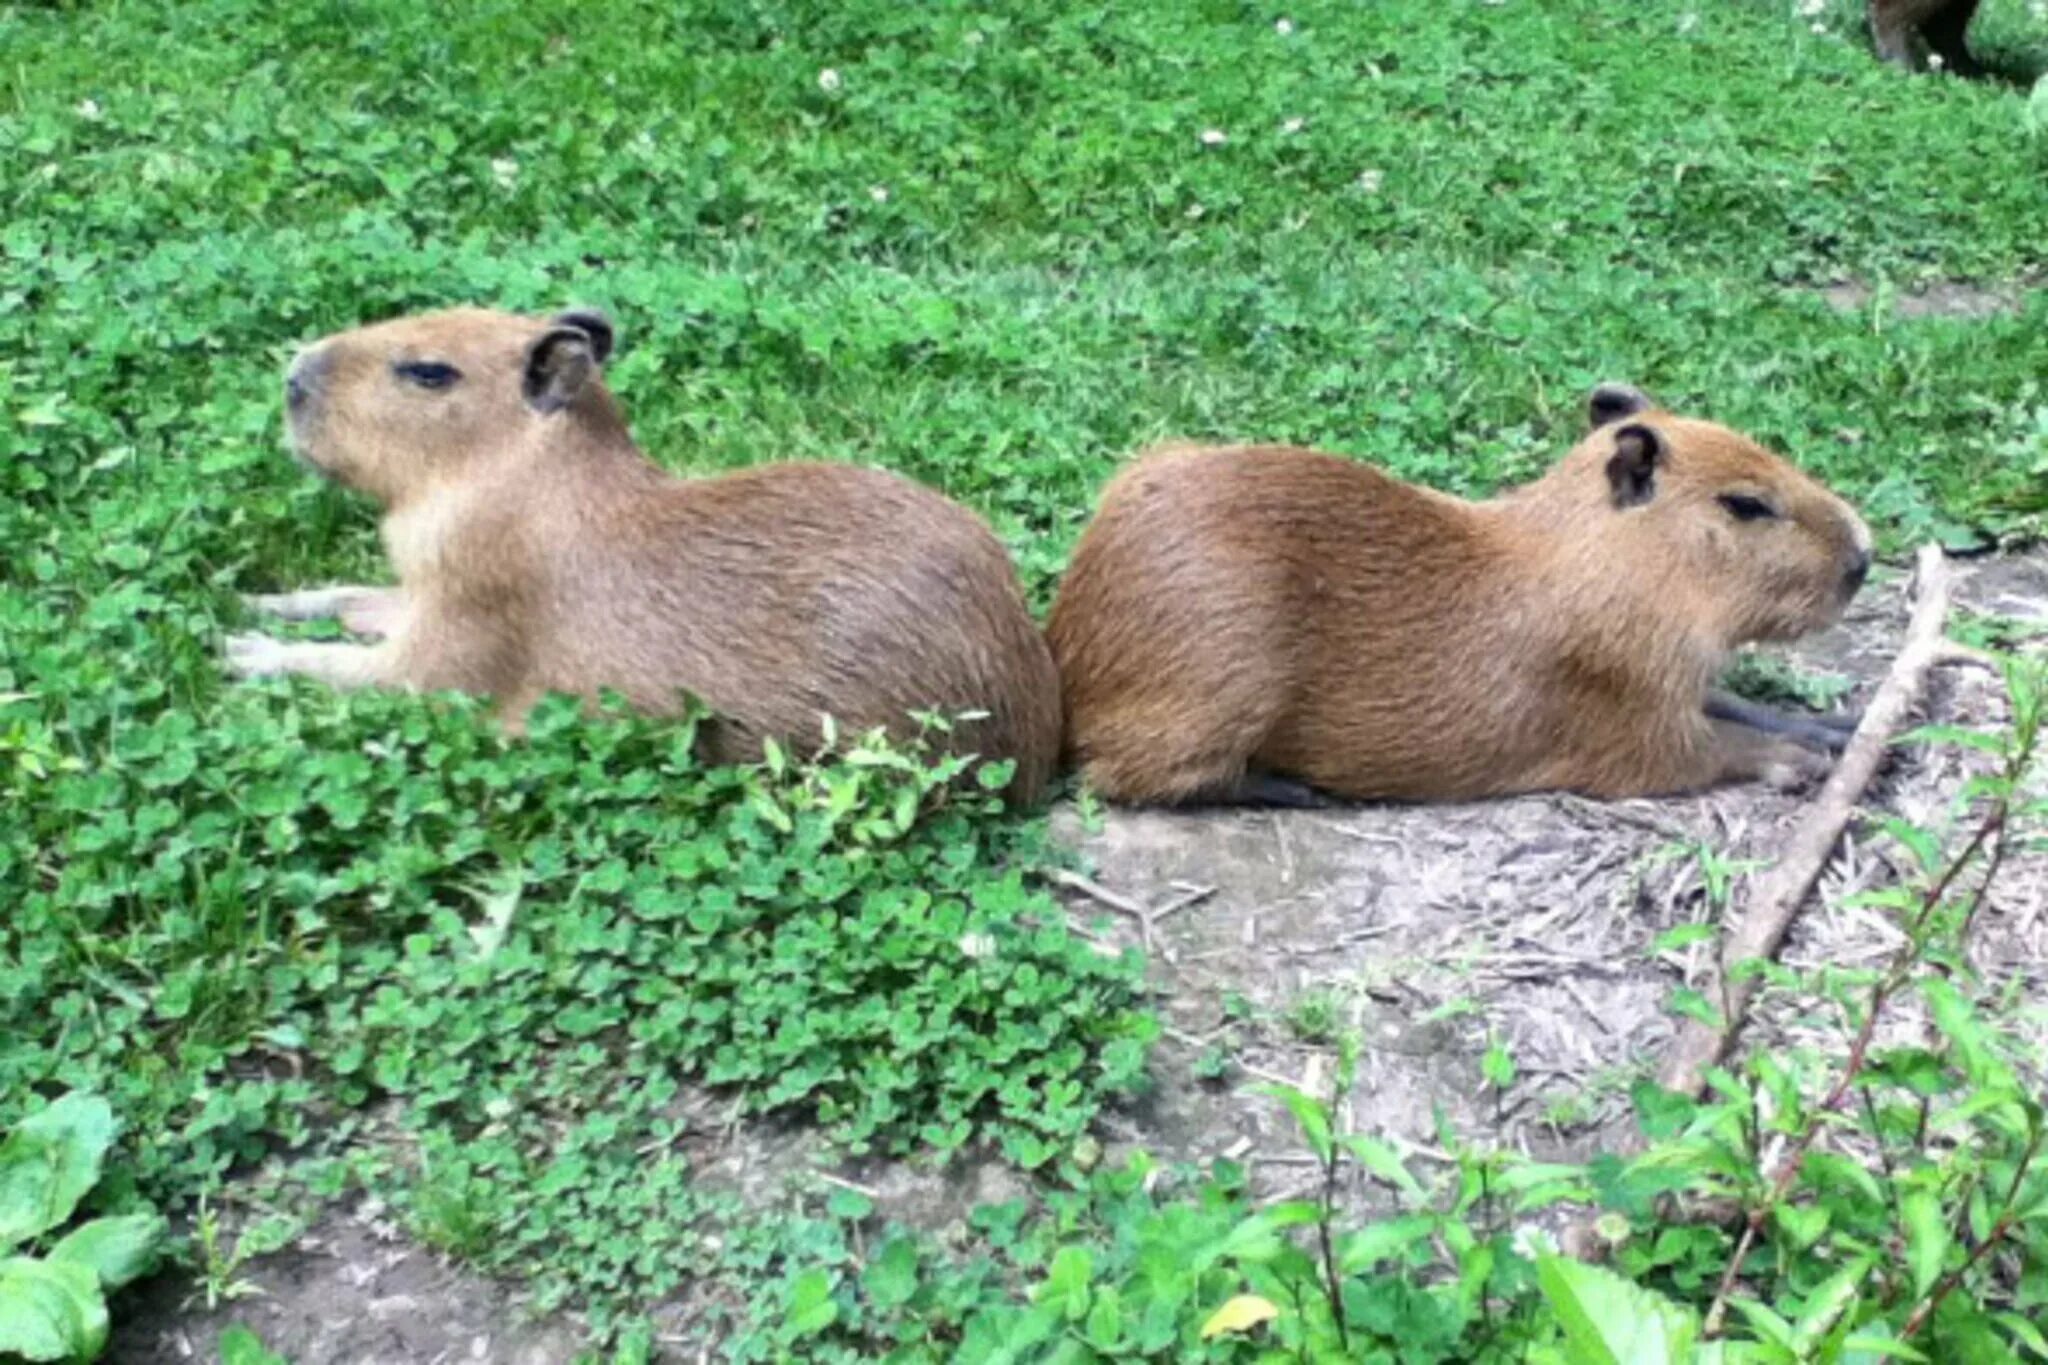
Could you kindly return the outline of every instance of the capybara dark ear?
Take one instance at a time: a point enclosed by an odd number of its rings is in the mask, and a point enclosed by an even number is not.
[[[523,393],[528,404],[542,414],[556,413],[572,404],[596,372],[597,361],[590,333],[577,326],[555,326],[536,339],[528,349],[523,379]]]
[[[554,326],[574,327],[585,332],[590,338],[592,356],[596,364],[601,366],[607,363],[615,345],[615,328],[606,314],[597,309],[577,307],[565,310],[551,319]]]
[[[1653,406],[1652,400],[1641,390],[1633,386],[1620,383],[1602,383],[1593,390],[1588,402],[1589,424],[1593,430],[1649,409]]]
[[[1612,503],[1617,508],[1628,508],[1648,504],[1656,495],[1656,469],[1668,459],[1668,447],[1662,435],[1652,427],[1640,424],[1630,424],[1615,432],[1614,451],[1606,465]]]

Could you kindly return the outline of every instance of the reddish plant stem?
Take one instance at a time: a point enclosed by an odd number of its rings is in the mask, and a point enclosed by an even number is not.
[[[1853,1040],[1841,1074],[1817,1110],[1820,1115],[1835,1112],[1863,1071],[1879,1019],[1893,995],[1906,983],[1923,950],[1922,932],[1959,875],[2004,826],[2008,807],[2006,798],[2000,798],[1924,895],[1911,924],[1908,939],[1882,979],[1873,987],[1863,1020]],[[1706,1339],[1718,1336],[1725,1322],[1728,1302],[1749,1255],[1772,1210],[1783,1200],[1822,1130],[1818,1117],[1809,1122],[1779,1163],[1766,1196],[1748,1213],[1741,1236],[1717,1287],[1702,1328]],[[1990,885],[1989,876],[1976,888],[1970,912],[1971,917]],[[2004,840],[1998,839],[1989,871],[1995,876]]]
[[[2005,1201],[2006,1207],[1987,1234],[1962,1265],[1945,1276],[1928,1298],[1918,1305],[1901,1330],[1900,1341],[1910,1341],[1935,1314],[1943,1302],[1958,1286],[1976,1265],[2007,1237],[2016,1219],[2016,1203],[2025,1175],[2042,1145],[2043,1131],[2036,1130],[2017,1167]]]

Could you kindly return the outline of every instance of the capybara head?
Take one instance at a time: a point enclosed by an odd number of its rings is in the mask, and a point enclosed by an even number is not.
[[[1609,384],[1596,388],[1589,401],[1590,432],[1545,480],[1547,501],[1561,492],[1581,517],[1594,506],[1621,534],[1594,536],[1594,543],[1662,560],[1643,567],[1679,574],[1694,601],[1708,603],[1725,643],[1793,639],[1833,623],[1864,582],[1871,562],[1871,533],[1853,508],[1814,479],[1746,436],[1714,423],[1672,415],[1629,386]]]
[[[294,453],[313,470],[389,505],[484,456],[523,443],[549,425],[614,415],[599,371],[613,349],[614,329],[602,313],[578,308],[544,319],[483,309],[463,308],[397,319],[332,335],[305,348],[293,359],[285,381],[288,436]]]

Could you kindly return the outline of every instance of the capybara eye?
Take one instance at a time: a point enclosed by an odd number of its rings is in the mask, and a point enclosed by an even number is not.
[[[1741,494],[1724,494],[1719,496],[1718,501],[1736,520],[1745,522],[1776,518],[1779,514],[1771,504],[1757,497]]]
[[[395,373],[402,379],[418,387],[429,390],[442,390],[448,388],[460,378],[460,372],[454,367],[445,363],[428,361],[400,362],[394,366]]]

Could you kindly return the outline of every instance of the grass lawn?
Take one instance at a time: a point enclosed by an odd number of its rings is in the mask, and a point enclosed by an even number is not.
[[[1105,958],[1070,933],[1031,869],[1047,858],[1040,826],[941,792],[911,760],[743,773],[694,765],[685,727],[557,720],[511,749],[459,705],[222,682],[216,654],[241,592],[383,576],[370,509],[303,476],[280,447],[280,367],[295,343],[366,319],[457,302],[607,308],[622,340],[609,376],[646,450],[685,472],[797,457],[878,462],[931,482],[991,519],[1043,607],[1100,482],[1135,445],[1164,435],[1274,438],[1350,451],[1442,488],[1475,494],[1536,473],[1574,437],[1588,386],[1614,377],[1765,438],[1860,502],[1889,553],[1933,535],[1959,545],[2037,535],[2048,512],[2048,123],[2048,17],[2026,0],[1986,0],[1974,42],[2012,81],[1911,80],[1872,61],[1847,3],[1808,17],[1780,0],[1414,0],[918,6],[897,0],[410,4],[106,1],[0,9],[0,1130],[66,1089],[99,1090],[124,1124],[113,1194],[184,1216],[264,1168],[267,1201],[301,1212],[367,1191],[390,1201],[412,1233],[585,1315],[608,1344],[690,1276],[739,1284],[734,1358],[943,1341],[1005,1282],[987,1265],[943,1303],[924,1292],[909,1244],[863,1294],[810,1266],[846,1263],[858,1198],[811,1218],[742,1220],[671,1151],[678,1092],[708,1082],[739,1111],[795,1114],[851,1150],[909,1154],[990,1144],[1017,1167],[1081,1186],[1092,1115],[1140,1082],[1153,1024],[1135,957]]]

